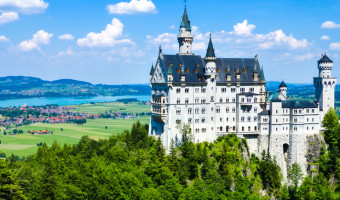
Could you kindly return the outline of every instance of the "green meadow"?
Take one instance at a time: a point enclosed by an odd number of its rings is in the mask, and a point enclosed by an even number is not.
[[[76,144],[82,136],[88,136],[91,138],[96,140],[108,138],[112,135],[121,133],[125,130],[129,130],[134,122],[139,121],[144,124],[148,124],[150,120],[150,117],[141,117],[132,119],[128,118],[124,119],[87,119],[87,123],[80,125],[69,123],[52,124],[46,123],[38,123],[18,128],[19,129],[23,130],[24,134],[10,135],[0,135],[1,144],[0,145],[0,152],[5,152],[7,157],[11,155],[12,153],[20,157],[35,154],[38,148],[37,144],[41,142],[51,146],[55,140],[60,144]],[[94,114],[103,113],[107,111],[133,113],[150,112],[150,107],[139,103],[126,104],[113,102],[115,103],[99,103],[95,105],[90,104],[74,105],[71,107],[76,107],[79,112],[85,112]],[[39,131],[44,130],[53,131],[53,134],[45,134],[41,135],[37,134],[34,135],[28,134],[28,131]]]

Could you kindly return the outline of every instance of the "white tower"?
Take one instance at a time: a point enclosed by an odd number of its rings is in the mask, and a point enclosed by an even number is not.
[[[327,113],[328,109],[332,107],[334,108],[334,95],[335,87],[337,82],[337,78],[331,76],[331,72],[333,65],[333,61],[329,59],[326,55],[323,55],[321,59],[318,61],[319,77],[314,77],[315,94],[317,102],[319,103],[320,113],[320,121],[323,120],[323,116]]]
[[[191,34],[191,30],[190,21],[189,22],[187,11],[185,5],[185,8],[183,16],[181,22],[180,28],[180,32],[177,37],[178,37],[179,47],[179,54],[182,55],[192,55],[192,50],[193,34]]]
[[[283,80],[279,86],[279,90],[281,94],[285,97],[287,97],[287,86]]]

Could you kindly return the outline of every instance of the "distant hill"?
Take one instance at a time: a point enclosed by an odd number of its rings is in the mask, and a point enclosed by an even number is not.
[[[101,96],[133,95],[149,95],[151,92],[150,86],[147,84],[119,85],[115,85],[93,84],[88,82],[70,79],[61,79],[53,81],[49,81],[43,80],[39,78],[22,76],[9,76],[5,77],[0,77],[0,99],[26,98],[29,97],[67,97],[72,96],[76,97],[89,96]]]

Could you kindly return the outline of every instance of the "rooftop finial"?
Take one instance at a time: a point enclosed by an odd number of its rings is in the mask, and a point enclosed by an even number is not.
[[[162,49],[160,44],[159,47],[159,54],[162,54]]]

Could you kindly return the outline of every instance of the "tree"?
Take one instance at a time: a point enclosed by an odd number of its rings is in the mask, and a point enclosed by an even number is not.
[[[270,192],[274,191],[276,189],[281,187],[280,172],[280,168],[277,164],[275,160],[271,158],[270,154],[268,153],[263,152],[261,160],[259,164],[259,168],[258,170],[261,177],[263,183],[263,187],[266,189],[269,189]]]
[[[298,185],[299,181],[302,177],[303,176],[301,168],[299,164],[295,163],[294,163],[288,167],[288,179],[290,179],[295,186],[296,188]]]
[[[26,199],[26,197],[24,196],[22,191],[20,187],[18,186],[16,176],[10,169],[8,169],[7,165],[5,160],[0,159],[0,199],[13,200],[17,200]]]
[[[336,127],[337,125],[338,127],[339,121],[338,123],[339,119],[339,116],[337,114],[335,109],[333,108],[329,108],[328,112],[327,112],[322,121],[322,126],[328,129],[331,129]]]

